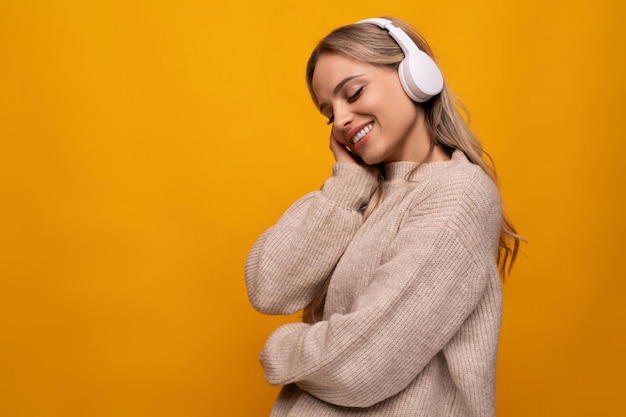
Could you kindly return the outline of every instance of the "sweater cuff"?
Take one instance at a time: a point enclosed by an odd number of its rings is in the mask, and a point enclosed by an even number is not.
[[[332,169],[333,175],[325,183],[322,190],[322,194],[338,205],[347,209],[358,210],[363,206],[367,204],[378,185],[378,179],[364,167],[353,163],[345,162],[338,162],[333,165]]]

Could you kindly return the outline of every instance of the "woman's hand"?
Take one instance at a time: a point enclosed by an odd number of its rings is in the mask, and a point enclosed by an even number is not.
[[[339,143],[331,132],[330,139],[330,149],[334,157],[337,162],[342,162],[361,163],[361,160],[357,161],[354,155],[347,149],[345,145]]]
[[[369,165],[365,164],[359,156],[354,153],[349,151],[346,146],[338,142],[334,136],[331,131],[330,140],[330,149],[337,163],[338,162],[348,162],[357,164],[363,167],[368,169],[372,175],[378,176],[379,172],[380,172],[377,166],[373,165]]]

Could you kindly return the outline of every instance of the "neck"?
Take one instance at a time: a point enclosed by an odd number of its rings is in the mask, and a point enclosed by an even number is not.
[[[431,153],[423,160],[424,163],[433,162],[445,161],[450,159],[450,157],[440,144],[436,143],[434,146]]]
[[[426,163],[450,160],[450,157],[443,147],[438,143],[433,144],[433,140],[428,129],[424,110],[418,106],[418,110],[415,121],[412,128],[412,132],[409,134],[411,138],[404,150],[404,155],[399,155],[398,160],[411,161],[419,163]]]

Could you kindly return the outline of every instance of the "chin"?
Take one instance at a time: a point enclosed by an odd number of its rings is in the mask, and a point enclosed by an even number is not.
[[[375,165],[379,163],[380,163],[380,161],[376,159],[368,158],[362,158],[363,162],[367,165]]]
[[[385,162],[381,159],[383,158],[370,156],[365,155],[367,156],[362,156],[361,158],[365,164],[370,165],[375,165]]]

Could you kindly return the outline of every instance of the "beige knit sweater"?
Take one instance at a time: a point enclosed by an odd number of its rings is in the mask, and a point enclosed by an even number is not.
[[[324,279],[332,274],[322,321],[314,324],[293,323],[278,327],[269,338],[261,354],[261,361],[270,384],[285,385],[272,411],[271,417],[390,416],[493,416],[495,412],[495,366],[501,316],[501,289],[496,260],[501,221],[501,204],[498,190],[491,179],[457,150],[449,161],[421,164],[408,182],[406,176],[417,164],[410,162],[396,162],[385,165],[384,200],[364,222],[361,209],[377,186],[376,178],[356,164],[336,163],[322,190],[308,194],[291,206],[276,224],[261,236],[250,251],[245,269],[249,299],[258,311],[269,314],[292,314],[307,305]]]

